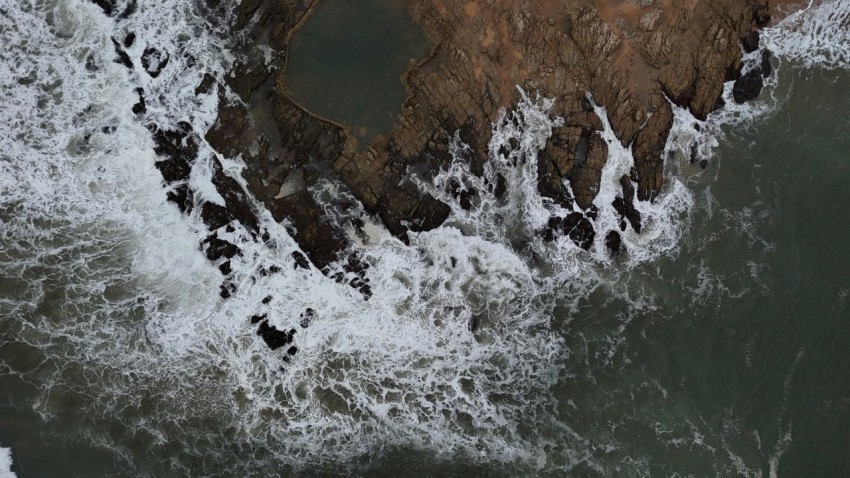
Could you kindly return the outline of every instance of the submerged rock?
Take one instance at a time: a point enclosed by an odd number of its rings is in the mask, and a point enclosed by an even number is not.
[[[269,325],[267,319],[262,318],[257,329],[257,335],[261,336],[270,349],[275,350],[288,344],[292,343],[296,331],[292,329],[285,331],[281,331],[273,326]],[[252,324],[254,319],[252,317]]]
[[[548,220],[546,228],[542,231],[541,235],[545,241],[549,242],[553,241],[560,235],[566,235],[580,248],[587,250],[592,246],[595,235],[595,231],[590,220],[582,214],[577,212],[573,212],[564,217],[554,216]]]
[[[127,68],[131,70],[133,69],[133,65],[132,61],[122,45],[119,41],[114,38],[112,40],[116,57],[115,62],[123,65]]]
[[[139,115],[143,114],[147,111],[146,104],[144,96],[144,90],[141,88],[136,88],[136,92],[138,96],[139,101],[132,106],[132,111],[135,115]]]

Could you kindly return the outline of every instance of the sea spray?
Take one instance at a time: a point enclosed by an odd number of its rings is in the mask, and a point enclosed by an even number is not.
[[[16,478],[16,474],[12,471],[12,467],[13,463],[11,450],[7,448],[0,447],[0,478]]]

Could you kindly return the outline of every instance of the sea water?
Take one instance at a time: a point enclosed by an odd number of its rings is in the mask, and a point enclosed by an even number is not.
[[[361,0],[354,2],[343,0],[327,0],[318,3],[311,15],[293,35],[286,67],[286,84],[294,98],[313,112],[340,123],[346,124],[364,147],[379,134],[388,132],[401,110],[401,105],[407,94],[402,77],[412,61],[420,60],[427,56],[430,47],[421,28],[411,20],[407,12],[407,2],[400,0]]]
[[[793,16],[763,35],[779,69],[759,101],[727,108],[701,124],[680,109],[667,149],[666,187],[655,203],[638,205],[645,220],[643,235],[624,233],[625,255],[610,259],[599,236],[588,253],[565,238],[548,245],[533,235],[550,214],[567,214],[537,194],[534,179],[536,154],[560,119],[549,114],[551,100],[529,91],[494,123],[484,178],[505,175],[509,188],[503,201],[484,193],[471,213],[456,207],[444,226],[401,243],[375,225],[372,239],[359,247],[375,295],[369,300],[315,271],[292,268],[293,240],[266,214],[261,219],[272,235],[267,245],[234,231],[244,254],[232,262],[239,291],[225,302],[218,297],[219,274],[198,249],[205,227],[196,216],[184,217],[166,200],[146,124],[172,125],[185,120],[202,133],[215,120],[216,94],[196,97],[193,90],[205,72],[221,77],[234,57],[223,28],[186,1],[139,2],[137,12],[124,20],[108,18],[93,4],[75,0],[0,5],[0,80],[0,419],[0,443],[12,449],[16,476],[225,476],[263,474],[398,476],[464,475],[633,476],[840,476],[850,471],[843,457],[850,441],[850,365],[845,352],[850,344],[850,257],[844,248],[850,196],[850,79],[848,67],[850,4],[830,1]],[[615,225],[616,179],[631,166],[631,153],[616,142],[599,105],[610,153],[598,199],[600,233]],[[294,339],[299,351],[290,361],[265,347],[247,318],[265,312],[273,326],[296,327],[306,307],[316,310],[314,318]],[[452,202],[441,186],[452,178],[487,191],[464,167],[465,145],[454,139],[449,146],[458,161],[421,188]],[[145,73],[139,59],[148,46],[168,51],[171,62],[156,79]],[[203,166],[214,152],[202,144],[192,181],[205,200],[216,201]],[[138,39],[128,50],[134,69],[115,63],[112,40],[133,31]],[[685,160],[693,144],[711,162],[705,170]],[[144,89],[148,112],[134,118],[135,87]],[[233,176],[243,167],[237,158],[221,158]],[[258,269],[278,264],[285,273],[261,277]],[[345,191],[331,182],[315,193]]]

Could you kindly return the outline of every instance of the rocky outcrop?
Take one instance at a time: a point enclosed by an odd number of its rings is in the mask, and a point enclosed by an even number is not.
[[[764,79],[768,77],[772,72],[772,66],[770,63],[770,52],[767,50],[763,50],[761,60],[756,66],[735,81],[732,92],[735,102],[739,104],[752,100],[758,97],[764,85]]]
[[[348,243],[338,224],[330,224],[309,189],[322,178],[340,182],[395,235],[404,240],[408,231],[425,231],[441,225],[450,212],[448,205],[421,191],[407,177],[413,169],[426,176],[449,162],[448,141],[456,132],[470,148],[470,169],[477,174],[483,170],[491,128],[500,108],[516,104],[518,84],[557,100],[553,113],[564,118],[538,159],[539,192],[578,216],[556,218],[543,234],[563,233],[585,248],[593,234],[594,202],[609,149],[599,134],[603,126],[590,101],[604,107],[612,129],[623,146],[630,147],[635,160],[632,175],[622,178],[623,195],[615,206],[635,232],[641,229],[632,200],[653,201],[663,185],[663,152],[672,122],[671,103],[687,108],[700,120],[722,105],[720,98],[724,82],[737,79],[735,99],[749,100],[760,90],[763,67],[741,77],[742,50],[753,51],[758,45],[758,28],[769,20],[767,0],[608,2],[586,0],[577,2],[473,0],[419,0],[408,3],[411,15],[435,46],[430,54],[412,65],[404,77],[409,95],[393,128],[363,146],[343,126],[309,112],[288,94],[285,72],[290,36],[309,15],[317,0],[244,0],[231,17],[235,31],[251,25],[248,34],[267,43],[275,53],[270,64],[258,54],[240,59],[220,93],[220,117],[207,136],[208,143],[225,155],[242,155],[249,192],[264,204],[276,219],[290,225],[292,234],[319,269],[338,259]],[[463,208],[473,208],[472,191],[454,191]],[[214,0],[207,0],[212,8],[220,8]]]
[[[621,2],[582,0],[573,2],[517,0],[413,0],[408,11],[434,45],[429,55],[412,63],[404,78],[408,96],[392,129],[363,145],[344,126],[304,109],[287,91],[286,60],[291,36],[321,0],[242,0],[236,7],[205,0],[212,18],[222,18],[246,41],[230,75],[220,84],[213,76],[205,75],[195,89],[197,95],[218,94],[219,119],[202,139],[185,122],[170,130],[150,126],[168,196],[185,214],[197,209],[210,231],[200,246],[226,277],[220,291],[225,299],[237,289],[229,280],[231,261],[242,252],[225,238],[238,224],[259,241],[267,241],[250,195],[286,226],[305,254],[293,252],[294,268],[316,268],[371,297],[367,264],[349,250],[345,224],[334,223],[327,210],[347,211],[353,205],[337,196],[317,200],[315,193],[320,182],[337,184],[360,202],[362,209],[380,219],[390,232],[406,242],[410,231],[427,231],[444,223],[451,207],[419,189],[411,179],[411,170],[425,179],[452,160],[447,146],[454,135],[469,147],[468,166],[475,175],[483,172],[492,125],[502,108],[518,103],[517,85],[556,100],[551,114],[564,118],[538,156],[538,191],[566,211],[552,217],[538,235],[548,242],[564,236],[586,250],[600,233],[611,256],[624,253],[622,233],[630,228],[640,234],[643,225],[635,201],[653,201],[663,186],[663,152],[673,120],[672,104],[687,108],[700,120],[724,105],[720,98],[724,82],[734,80],[733,97],[741,103],[757,96],[770,69],[769,53],[764,52],[761,63],[742,75],[742,51],[753,52],[758,48],[758,29],[770,21],[767,0],[625,0]],[[630,174],[620,177],[620,191],[612,205],[620,216],[619,230],[595,231],[597,193],[610,148],[600,135],[604,124],[593,105],[601,106],[617,139],[631,151],[635,162]],[[224,203],[197,201],[188,180],[203,139],[223,156],[243,158],[245,187],[226,173],[217,158],[211,158],[212,180]],[[250,319],[267,345],[294,354],[294,330],[277,330],[262,313]],[[169,62],[169,52],[149,47],[137,61],[149,76],[157,77]],[[478,191],[454,183],[448,190],[466,210],[476,207]],[[114,43],[116,61],[134,70],[134,61],[126,52],[136,39],[132,33]],[[93,0],[108,15],[133,11],[135,3]],[[490,188],[499,199],[507,189],[502,176]],[[139,87],[135,114],[145,113],[144,91]],[[301,327],[307,327],[314,313],[310,308],[301,316]],[[258,271],[259,276],[281,272],[275,265]],[[267,45],[271,52],[254,48],[257,44]]]
[[[633,152],[633,172],[621,179],[622,192],[613,205],[622,217],[622,228],[641,232],[641,219],[633,201],[653,201],[663,186],[663,153],[673,118],[671,103],[687,108],[700,120],[722,105],[720,97],[724,82],[736,79],[734,95],[737,102],[755,98],[771,66],[766,55],[760,66],[742,75],[742,51],[756,51],[759,28],[769,20],[767,0],[605,2],[588,0],[569,2],[517,0],[417,0],[409,3],[409,12],[435,46],[429,55],[412,64],[404,79],[409,94],[392,129],[363,145],[342,125],[309,112],[288,94],[285,72],[290,38],[320,0],[244,0],[231,12],[216,0],[207,0],[207,8],[228,20],[234,32],[246,31],[246,48],[222,85],[208,75],[197,85],[196,94],[218,93],[219,119],[204,139],[221,154],[244,159],[246,191],[213,160],[213,181],[226,204],[202,203],[201,215],[212,232],[236,221],[257,236],[261,232],[247,194],[259,200],[277,221],[284,222],[313,265],[327,272],[349,246],[343,224],[333,224],[326,214],[327,207],[349,208],[349,204],[318,204],[313,191],[320,180],[335,182],[347,190],[394,235],[406,241],[408,231],[425,231],[441,225],[450,212],[449,206],[419,189],[410,179],[410,170],[427,177],[451,160],[447,143],[455,133],[469,148],[469,168],[478,175],[483,171],[492,124],[500,109],[518,102],[517,84],[557,100],[551,113],[563,118],[538,158],[538,190],[569,212],[563,217],[553,217],[541,234],[547,241],[564,234],[580,247],[589,248],[596,233],[593,223],[602,170],[608,159],[608,146],[599,134],[603,124],[592,105],[601,105],[618,140]],[[168,197],[187,213],[195,203],[186,183],[198,145],[184,125],[174,131],[154,130],[160,169],[169,188]],[[236,250],[213,233],[202,245],[225,273]],[[149,47],[138,61],[152,78],[168,65],[169,53]],[[349,257],[339,278],[369,295],[362,264]],[[465,210],[475,207],[475,191],[457,187],[450,191]],[[132,68],[134,63],[124,51],[135,39],[114,40],[116,60]],[[620,232],[602,231],[612,254],[621,251]],[[250,46],[258,41],[271,47],[271,58]],[[139,114],[145,111],[144,92],[139,90],[139,103],[132,109]],[[97,2],[110,15],[115,3]],[[495,192],[505,194],[504,177]]]

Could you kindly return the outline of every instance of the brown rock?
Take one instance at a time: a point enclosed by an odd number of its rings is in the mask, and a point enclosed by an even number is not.
[[[243,0],[236,9],[235,28],[240,29],[252,21],[278,55],[272,73],[259,59],[237,64],[227,86],[243,100],[235,105],[222,93],[219,121],[207,135],[210,145],[227,155],[241,154],[249,167],[243,172],[251,193],[280,221],[290,221],[295,239],[320,269],[335,260],[347,241],[325,218],[308,189],[321,178],[340,182],[372,213],[377,214],[392,233],[405,240],[408,231],[425,231],[441,225],[450,212],[447,205],[420,191],[407,179],[412,169],[426,178],[451,160],[446,144],[456,134],[469,147],[469,170],[480,175],[487,160],[491,126],[501,108],[515,104],[519,97],[516,84],[558,100],[552,112],[564,118],[564,126],[556,129],[538,159],[538,190],[568,210],[574,202],[591,214],[609,149],[598,133],[602,126],[585,95],[605,109],[612,129],[623,145],[633,147],[635,188],[630,179],[623,186],[622,210],[635,231],[641,227],[631,200],[653,200],[661,190],[663,178],[663,151],[673,119],[667,98],[702,118],[723,104],[719,100],[724,81],[740,77],[741,59],[740,41],[769,18],[766,0],[724,0],[682,3],[664,0],[648,4],[514,0],[417,0],[409,2],[409,12],[435,46],[428,57],[411,66],[404,79],[409,94],[392,129],[361,146],[343,126],[314,115],[289,97],[285,77],[285,58],[291,34],[313,9],[316,0]],[[580,213],[548,228],[570,235],[581,247],[590,247],[593,227]],[[474,192],[458,189],[454,191],[463,208],[474,207]],[[504,195],[504,181],[494,187]],[[568,180],[575,197],[562,184]]]

